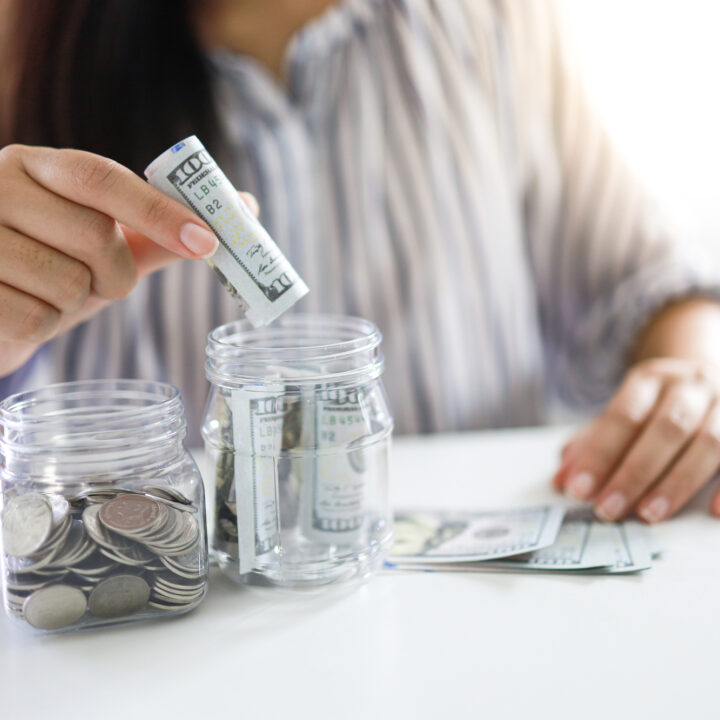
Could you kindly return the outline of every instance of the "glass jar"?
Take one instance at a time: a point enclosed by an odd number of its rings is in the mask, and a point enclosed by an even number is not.
[[[250,583],[302,588],[369,576],[381,563],[392,536],[392,518],[388,495],[389,452],[393,423],[382,384],[383,358],[380,351],[381,334],[373,323],[359,318],[316,315],[284,316],[270,326],[255,329],[246,321],[233,322],[215,329],[208,338],[206,372],[212,384],[202,432],[215,480],[213,549],[220,567],[231,579]]]
[[[11,396],[0,403],[0,478],[2,485],[3,593],[6,612],[22,624],[46,631],[62,631],[180,614],[196,607],[206,593],[208,568],[203,482],[195,463],[183,446],[186,427],[178,389],[166,384],[129,380],[67,382]]]

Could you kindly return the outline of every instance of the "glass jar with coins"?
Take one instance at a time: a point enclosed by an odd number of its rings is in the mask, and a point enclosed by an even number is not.
[[[303,589],[369,576],[380,565],[392,535],[392,518],[388,498],[388,469],[392,422],[381,380],[384,360],[380,351],[381,334],[373,323],[359,318],[300,314],[283,317],[267,327],[255,329],[246,321],[230,323],[213,330],[208,340],[206,370],[212,385],[203,426],[203,435],[214,481],[212,549],[222,571],[236,581]]]
[[[208,568],[203,485],[196,465],[183,446],[185,422],[178,390],[166,384],[130,380],[68,382],[10,396],[0,404],[0,480],[2,484],[2,565],[4,606],[8,614],[23,625],[45,631],[63,631],[179,614],[194,608],[205,596]]]

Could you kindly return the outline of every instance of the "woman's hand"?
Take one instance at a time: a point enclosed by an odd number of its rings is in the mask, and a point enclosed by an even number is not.
[[[720,369],[712,364],[686,359],[650,359],[639,363],[631,369],[622,385],[603,412],[564,448],[560,468],[553,480],[554,487],[581,501],[594,498],[595,513],[601,520],[616,521],[634,512],[646,522],[657,522],[675,514],[720,468]],[[720,517],[720,490],[712,499],[712,511]]]
[[[181,258],[202,258],[213,253],[218,241],[210,229],[190,210],[149,185],[131,171],[106,158],[80,151],[11,145],[0,150],[0,377],[23,365],[40,344],[89,317],[110,302],[127,296],[141,277]]]

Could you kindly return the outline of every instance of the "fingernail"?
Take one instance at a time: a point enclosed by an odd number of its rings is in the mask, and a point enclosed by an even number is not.
[[[641,518],[650,523],[658,522],[667,516],[669,509],[669,503],[666,498],[658,496],[637,512]]]
[[[611,494],[601,503],[595,507],[595,513],[598,518],[604,521],[613,521],[623,514],[627,506],[627,501],[622,493],[616,491]]]
[[[211,232],[200,226],[193,223],[185,223],[180,230],[180,239],[183,245],[194,254],[203,258],[212,255],[218,247],[218,241],[215,235]]]
[[[571,477],[566,486],[565,493],[572,498],[579,500],[586,500],[592,494],[595,484],[595,478],[590,472],[581,472]]]

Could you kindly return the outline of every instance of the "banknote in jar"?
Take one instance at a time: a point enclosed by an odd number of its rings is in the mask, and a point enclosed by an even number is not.
[[[365,495],[367,487],[368,456],[363,442],[374,433],[368,410],[369,395],[361,388],[321,387],[305,394],[303,421],[303,445],[315,451],[302,460],[303,506],[302,515],[303,533],[309,540],[334,545],[350,544],[356,540],[363,525],[365,513]]]
[[[232,414],[234,457],[234,485],[237,525],[239,573],[243,575],[254,568],[258,558],[280,546],[278,491],[278,469],[281,454],[288,444],[287,430],[300,408],[299,398],[283,392],[282,386],[277,387],[276,393],[270,385],[261,394],[236,390],[231,392],[230,403]]]

